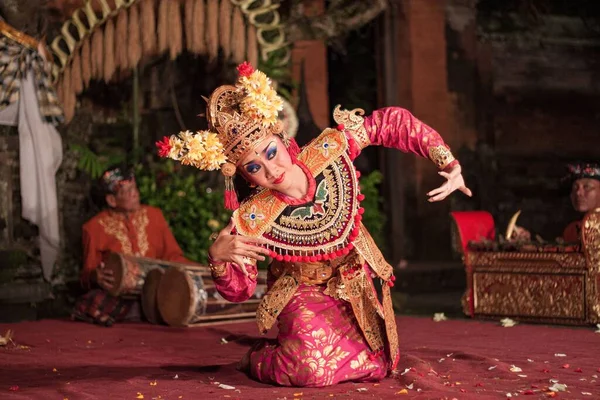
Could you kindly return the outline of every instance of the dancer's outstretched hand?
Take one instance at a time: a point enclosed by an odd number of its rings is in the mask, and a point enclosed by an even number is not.
[[[210,256],[214,262],[228,262],[237,265],[246,276],[248,275],[245,265],[244,258],[248,258],[260,261],[266,260],[264,256],[269,256],[269,251],[265,248],[259,246],[267,242],[262,238],[252,238],[239,235],[232,233],[235,227],[233,219],[224,229],[220,231],[215,241],[210,247],[208,251]]]
[[[442,176],[448,180],[440,186],[426,194],[431,197],[427,201],[432,202],[440,201],[444,199],[449,195],[456,190],[463,192],[467,196],[471,197],[472,193],[470,189],[466,187],[462,172],[460,165],[456,165],[451,169],[449,173],[443,171],[437,172]]]

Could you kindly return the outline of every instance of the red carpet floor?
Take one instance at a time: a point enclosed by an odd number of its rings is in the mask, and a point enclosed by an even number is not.
[[[434,322],[428,318],[398,317],[402,351],[401,370],[406,373],[398,378],[388,378],[378,384],[344,384],[322,389],[281,388],[257,383],[235,369],[236,364],[258,334],[253,323],[179,329],[143,324],[123,324],[108,328],[60,320],[0,324],[0,334],[12,328],[16,345],[0,347],[0,399],[146,399],[343,399],[497,399],[530,395],[526,398],[550,398],[549,386],[556,382],[567,385],[566,389],[553,397],[563,399],[600,399],[600,334],[589,328],[573,328],[526,325],[504,328],[493,322],[453,321]],[[521,368],[520,372],[511,371],[512,365]],[[234,388],[221,388],[220,383]]]

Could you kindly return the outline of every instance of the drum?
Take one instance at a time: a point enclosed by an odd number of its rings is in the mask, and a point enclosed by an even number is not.
[[[149,271],[147,275],[142,289],[141,302],[143,313],[148,321],[153,324],[159,324],[163,322],[158,309],[157,299],[156,297],[158,286],[162,277],[164,274],[164,268],[156,268]]]
[[[157,301],[161,317],[168,325],[179,327],[218,321],[223,321],[254,317],[260,301],[260,297],[266,291],[266,271],[259,271],[258,283],[254,296],[242,303],[233,303],[226,300],[218,293],[208,267],[169,267],[161,278],[157,293]]]
[[[138,257],[116,253],[111,253],[105,263],[105,269],[111,270],[115,281],[113,287],[109,292],[111,295],[125,297],[137,297],[141,295],[145,279],[148,273],[152,270],[159,268],[165,269],[171,266],[181,266],[186,267],[187,265],[179,263],[165,261],[142,257]]]
[[[113,288],[108,292],[114,296],[119,296],[132,297],[140,295],[141,293],[145,278],[148,272],[153,269],[160,268],[160,266],[156,260],[149,261],[131,256],[124,255],[119,253],[111,253],[105,263],[105,269],[112,271],[114,279],[114,283]]]

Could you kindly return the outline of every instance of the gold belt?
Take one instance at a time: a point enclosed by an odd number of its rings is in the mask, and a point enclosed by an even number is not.
[[[316,285],[325,284],[334,274],[338,267],[333,266],[328,262],[309,263],[295,262],[286,262],[274,261],[271,266],[271,272],[277,279],[285,273],[292,276],[300,283]]]

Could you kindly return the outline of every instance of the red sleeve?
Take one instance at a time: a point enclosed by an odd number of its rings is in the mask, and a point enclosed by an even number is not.
[[[459,162],[455,159],[441,136],[433,129],[412,115],[408,110],[398,107],[389,107],[374,111],[372,115],[365,118],[363,126],[366,130],[371,145],[381,145],[385,147],[397,149],[404,152],[409,152],[431,160],[442,170],[453,166]]]
[[[249,260],[244,264],[249,276],[245,276],[240,268],[236,264],[227,263],[222,267],[220,272],[212,271],[213,281],[217,290],[222,297],[231,302],[239,303],[248,300],[253,294],[256,288],[258,272],[256,265]]]
[[[83,228],[82,236],[83,252],[83,267],[80,278],[82,285],[89,288],[91,285],[90,279],[93,271],[98,267],[102,260],[102,252],[99,246],[99,240],[98,233],[93,231],[93,225],[86,224]]]
[[[575,221],[573,222],[572,222],[564,229],[563,234],[563,239],[567,242],[579,242],[581,239],[581,221]]]
[[[246,271],[248,272],[248,276],[244,275],[243,271],[236,265],[232,263],[227,263],[212,269],[212,273],[213,281],[217,290],[222,297],[231,302],[241,303],[249,299],[253,294],[256,288],[257,283],[258,271],[255,260],[244,257]],[[235,227],[231,234],[237,234]]]

